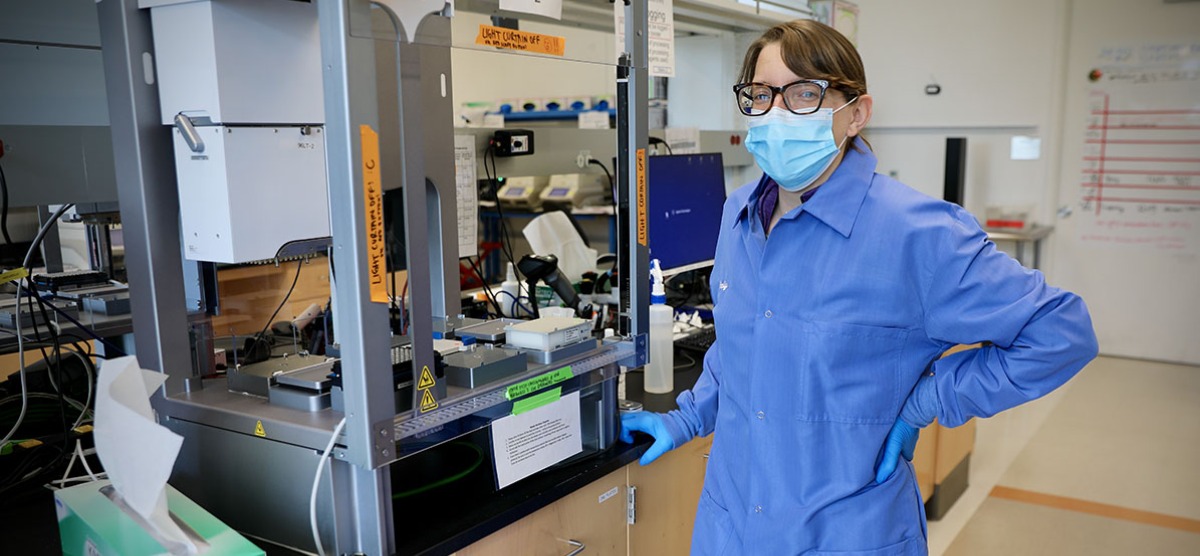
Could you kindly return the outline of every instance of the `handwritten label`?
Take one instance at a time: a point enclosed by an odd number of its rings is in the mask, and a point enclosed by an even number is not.
[[[561,386],[553,389],[513,402],[512,415],[517,415],[537,408],[559,400],[561,397]]]
[[[565,38],[556,36],[496,27],[480,24],[479,31],[475,41],[477,45],[539,53],[563,57],[565,51]]]
[[[369,125],[360,125],[362,156],[362,165],[367,243],[368,279],[371,301],[378,303],[387,303],[386,276],[385,231],[383,212],[382,186],[380,178],[379,161],[379,142],[378,135]]]
[[[543,374],[528,380],[509,386],[505,393],[506,399],[513,400],[527,395],[536,391],[569,379],[574,376],[570,366],[566,366],[551,372]]]
[[[637,220],[637,243],[643,246],[648,246],[647,203],[646,178],[646,149],[638,149],[636,160],[636,198]]]

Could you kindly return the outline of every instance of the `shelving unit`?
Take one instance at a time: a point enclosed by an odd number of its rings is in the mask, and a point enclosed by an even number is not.
[[[490,0],[457,1],[452,11],[444,0],[317,0],[325,117],[323,122],[332,234],[330,279],[342,385],[343,410],[302,411],[273,405],[262,399],[228,392],[223,384],[204,379],[193,354],[203,352],[204,328],[202,274],[182,256],[170,130],[160,120],[157,84],[145,79],[144,54],[155,51],[149,6],[172,4],[177,0],[111,0],[98,4],[108,101],[131,288],[135,339],[141,366],[168,374],[165,390],[152,401],[163,422],[186,438],[172,483],[236,528],[285,546],[316,550],[308,528],[309,486],[316,480],[318,528],[325,550],[336,553],[392,554],[407,513],[392,499],[391,464],[477,430],[513,410],[506,387],[568,365],[572,377],[561,384],[563,391],[614,397],[618,364],[636,368],[645,363],[648,287],[644,224],[639,228],[638,197],[645,182],[636,163],[647,142],[647,96],[647,4],[639,1],[626,7],[626,30],[626,57],[612,61],[612,51],[567,52],[565,59],[609,69],[617,83],[615,146],[620,212],[615,216],[622,278],[622,326],[617,339],[476,389],[448,388],[434,408],[396,412],[387,305],[373,301],[368,276],[363,126],[370,126],[396,154],[383,153],[385,180],[396,180],[404,191],[411,325],[408,331],[414,370],[436,366],[432,338],[454,322],[459,301],[454,216],[453,112],[450,59],[452,49],[495,51],[472,36],[452,33],[451,13],[514,16]],[[677,29],[683,32],[756,30],[791,17],[724,0],[676,1]],[[611,4],[567,1],[562,22],[520,14],[531,25],[564,25],[613,32]],[[569,113],[509,115],[513,122],[577,116]],[[598,448],[617,434],[613,425],[594,434]],[[548,55],[512,52],[503,55],[543,57]],[[380,69],[397,67],[391,80]],[[324,448],[341,426],[328,455]],[[316,475],[324,456],[330,464]]]
[[[319,0],[316,4],[323,71],[325,158],[332,232],[331,285],[344,410],[303,411],[272,405],[264,399],[232,393],[220,381],[206,380],[193,361],[192,323],[206,319],[198,313],[199,281],[185,280],[195,263],[182,260],[169,128],[161,124],[157,87],[143,79],[143,53],[154,53],[151,15],[141,7],[168,5],[174,0],[115,0],[99,4],[110,115],[125,228],[137,347],[141,365],[170,375],[163,393],[152,401],[164,424],[186,438],[172,483],[239,530],[287,546],[317,550],[308,529],[308,487],[316,479],[316,519],[324,550],[334,553],[392,554],[407,511],[395,509],[389,465],[439,443],[487,426],[491,420],[513,412],[506,387],[550,371],[565,369],[572,377],[559,384],[565,393],[579,391],[613,405],[612,423],[593,423],[597,431],[584,441],[599,450],[615,439],[615,380],[618,362],[639,367],[645,360],[645,247],[637,242],[637,215],[621,217],[626,276],[622,338],[549,364],[531,364],[525,372],[474,390],[449,388],[433,409],[414,402],[412,411],[397,413],[394,395],[387,304],[373,302],[369,283],[364,160],[371,157],[361,129],[368,126],[398,147],[403,163],[391,167],[405,194],[406,228],[411,317],[409,330],[415,383],[418,369],[435,368],[433,337],[453,321],[458,309],[457,250],[452,227],[454,208],[452,97],[445,91],[451,48],[481,48],[468,37],[451,37],[448,4],[440,0]],[[645,104],[626,100],[619,109],[617,173],[624,209],[636,205],[634,154],[646,146]],[[630,43],[631,55],[621,62],[605,61],[621,78],[622,99],[646,98],[645,41]],[[629,36],[645,36],[646,4],[637,1],[628,8]],[[381,59],[398,67],[394,90],[389,91],[378,67]],[[330,453],[323,453],[336,429]],[[330,464],[318,475],[324,457]]]

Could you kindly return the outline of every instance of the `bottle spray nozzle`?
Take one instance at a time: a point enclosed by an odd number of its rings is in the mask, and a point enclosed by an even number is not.
[[[658,259],[652,259],[650,268],[651,284],[652,288],[651,295],[651,304],[661,304],[666,302],[665,286],[660,263]]]

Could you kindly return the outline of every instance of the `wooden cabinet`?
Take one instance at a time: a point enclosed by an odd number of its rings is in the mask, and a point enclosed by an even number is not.
[[[544,556],[564,556],[582,548],[582,554],[605,556],[625,555],[627,551],[626,468],[622,468],[584,487],[458,552],[458,556],[490,556],[501,555]]]
[[[913,463],[919,487],[926,505],[928,519],[939,519],[966,489],[970,455],[973,450],[975,435],[975,424],[973,420],[959,427],[953,428],[943,427],[936,421],[921,432],[914,454]],[[969,349],[979,348],[978,344],[956,346],[947,351],[943,356]]]
[[[645,467],[634,462],[458,552],[457,556],[489,556],[501,554],[519,554],[523,556],[560,556],[570,554],[581,547],[569,541],[580,543],[586,548],[580,553],[590,555],[656,555],[689,553],[694,518],[702,487],[708,456],[712,443],[712,436],[693,440]],[[630,487],[635,487],[635,524],[627,525],[627,506]]]
[[[935,422],[921,432],[914,454],[913,463],[924,502],[928,502],[938,486],[944,484],[952,473],[969,457],[973,449],[975,434],[975,423],[973,420],[957,428],[946,428]]]
[[[636,487],[635,508],[635,523],[629,526],[629,556],[683,554],[689,553],[696,508],[700,497],[712,440],[711,436],[694,439],[683,446],[666,454],[650,465],[644,467],[634,462],[627,467],[629,486]]]

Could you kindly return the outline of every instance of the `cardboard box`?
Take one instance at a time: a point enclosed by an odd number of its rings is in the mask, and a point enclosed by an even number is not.
[[[137,519],[101,491],[111,483],[107,479],[74,486],[54,492],[63,552],[64,555],[109,556],[132,556],[166,554],[170,551],[161,544],[139,523],[140,515]],[[266,556],[263,551],[169,485],[166,489],[169,510],[181,527],[189,528],[209,546],[200,553],[242,556]]]

